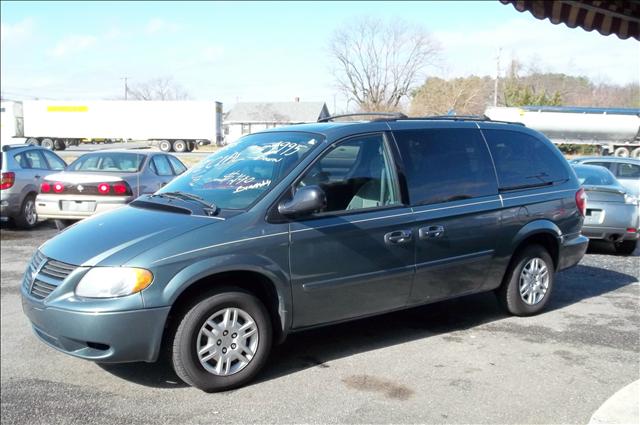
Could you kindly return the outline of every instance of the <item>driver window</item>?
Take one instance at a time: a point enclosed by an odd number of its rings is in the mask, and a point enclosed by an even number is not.
[[[387,149],[382,135],[378,134],[354,138],[336,146],[315,163],[297,185],[301,186],[318,185],[323,189],[327,198],[327,206],[322,212],[333,212],[366,209],[400,204],[395,175]]]

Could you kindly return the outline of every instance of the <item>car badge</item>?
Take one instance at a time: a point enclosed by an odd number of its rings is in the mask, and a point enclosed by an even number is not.
[[[81,192],[85,189],[84,188],[82,185],[78,185],[77,188],[78,191]]]
[[[33,286],[37,276],[48,261],[47,257],[46,259],[45,257],[36,267],[32,275],[31,276],[31,286]]]

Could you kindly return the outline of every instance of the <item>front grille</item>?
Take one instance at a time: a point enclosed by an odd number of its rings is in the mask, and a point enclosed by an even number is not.
[[[36,279],[33,283],[30,294],[35,298],[39,299],[43,299],[47,297],[57,286],[48,284]]]
[[[57,261],[46,257],[38,250],[32,260],[25,274],[25,280],[24,284],[30,295],[37,299],[45,299],[69,274],[75,270],[76,266]]]
[[[51,277],[55,279],[64,280],[75,268],[75,266],[53,260],[50,259],[43,267],[40,273]]]

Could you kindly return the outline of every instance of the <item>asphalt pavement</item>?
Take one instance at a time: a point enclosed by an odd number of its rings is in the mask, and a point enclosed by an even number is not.
[[[529,318],[509,317],[500,310],[492,294],[482,294],[297,334],[275,349],[265,370],[252,385],[225,393],[207,394],[184,385],[167,364],[133,364],[102,366],[59,353],[36,340],[21,309],[19,290],[21,276],[34,249],[57,232],[50,224],[44,224],[30,232],[3,227],[0,232],[1,258],[0,300],[1,304],[1,402],[2,424],[197,423],[563,423],[586,424],[608,398],[640,377],[640,249],[631,257],[617,256],[605,245],[593,247],[578,267],[559,273],[552,299],[545,313]],[[640,399],[638,385],[630,386],[631,398]]]

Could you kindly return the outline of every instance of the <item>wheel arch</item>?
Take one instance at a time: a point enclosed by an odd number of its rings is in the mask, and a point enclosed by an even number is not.
[[[510,261],[510,265],[514,258],[517,258],[517,254],[525,248],[533,244],[537,244],[543,246],[549,253],[554,263],[554,269],[558,269],[559,259],[560,245],[562,238],[562,232],[556,224],[548,220],[535,220],[524,225],[512,240],[512,253]]]
[[[284,274],[274,271],[273,267],[258,264],[248,265],[245,261],[244,264],[230,264],[213,268],[200,268],[197,263],[187,268],[192,270],[185,276],[184,270],[176,275],[164,290],[165,299],[171,307],[167,321],[168,328],[175,324],[176,318],[181,316],[196,300],[200,299],[208,293],[220,287],[232,287],[240,289],[255,295],[266,307],[273,325],[274,335],[274,342],[278,343],[284,340],[290,327],[291,319],[291,294],[288,280]]]

